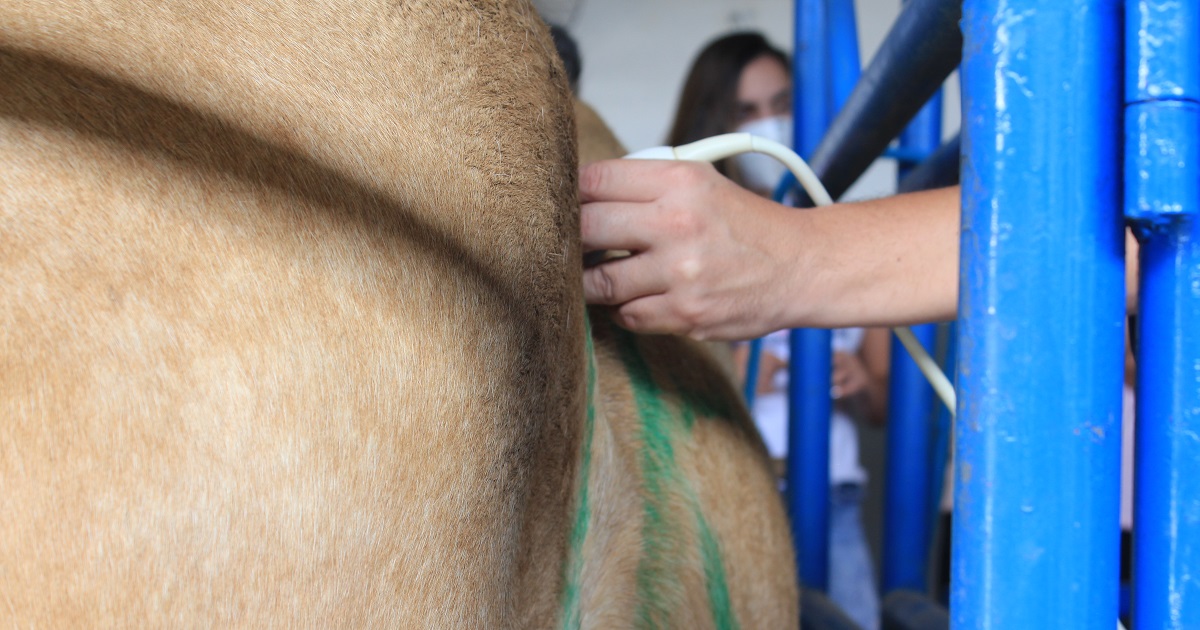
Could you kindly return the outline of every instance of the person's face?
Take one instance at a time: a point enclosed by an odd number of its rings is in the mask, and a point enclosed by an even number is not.
[[[738,83],[734,125],[737,127],[758,120],[775,116],[790,115],[792,110],[791,87],[791,78],[784,65],[772,56],[762,55],[752,61],[743,69]]]

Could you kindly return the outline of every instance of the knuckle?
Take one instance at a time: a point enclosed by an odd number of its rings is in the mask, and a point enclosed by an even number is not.
[[[580,209],[580,214],[579,218],[581,234],[585,240],[591,235],[595,233],[599,227],[600,218],[595,210],[584,204]]]
[[[708,181],[710,173],[715,169],[707,163],[680,161],[672,164],[668,174],[672,184],[688,189],[703,187]]]
[[[641,333],[655,334],[665,332],[663,323],[659,320],[663,317],[654,317],[652,313],[648,313],[634,305],[625,305],[617,310],[618,323],[624,328]]]
[[[615,312],[621,326],[633,330],[640,330],[643,323],[642,318],[632,308],[624,307]]]
[[[703,228],[701,220],[691,209],[685,206],[676,206],[668,209],[661,218],[662,224],[661,228],[663,232],[671,235],[675,238],[692,238],[701,233]]]
[[[691,335],[701,327],[706,310],[700,300],[693,298],[683,299],[678,302],[676,306],[676,314],[680,321],[684,324],[687,334]]]
[[[692,163],[681,161],[675,161],[666,166],[663,176],[672,186],[684,186],[690,181],[692,168]]]
[[[678,258],[670,265],[669,274],[676,282],[689,283],[696,282],[701,276],[704,269],[704,258],[692,252],[690,252]]]
[[[586,195],[602,189],[603,186],[608,177],[606,165],[602,162],[588,165],[580,169],[579,174],[579,185],[581,192]]]
[[[617,288],[617,281],[611,270],[603,265],[594,270],[593,278],[595,279],[594,288],[601,299],[606,304],[611,304],[615,303],[618,295]]]

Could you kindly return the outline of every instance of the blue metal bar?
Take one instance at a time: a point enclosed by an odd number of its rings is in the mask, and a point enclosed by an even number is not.
[[[941,144],[942,131],[942,93],[940,89],[912,120],[902,133],[900,137],[900,146],[904,148],[915,149],[931,157]],[[914,167],[902,163],[899,169],[898,177],[901,181],[912,171]]]
[[[931,464],[930,422],[933,409],[933,391],[901,343],[893,339],[891,368],[889,384],[889,413],[888,417],[881,580],[884,594],[899,589],[924,591],[926,587],[926,570],[932,533],[930,484]],[[936,327],[932,325],[913,327],[913,333],[926,349],[932,349],[936,336]]]
[[[789,420],[787,486],[788,501],[801,581],[808,588],[824,591],[828,585],[829,451],[831,340],[829,330],[795,330],[791,332],[789,372]],[[827,0],[796,0],[794,86],[803,97],[794,99],[795,146],[802,156],[810,156],[830,120],[830,92]]]
[[[826,0],[797,0],[795,18],[795,57],[793,67],[793,78],[794,90],[797,96],[793,101],[794,119],[795,149],[804,158],[810,157],[824,134],[832,115],[830,107],[831,99],[827,96],[831,90],[831,82],[829,73],[828,16]]]
[[[1119,488],[1121,393],[1123,374],[1124,267],[1119,168],[1121,50],[1118,45],[1124,3],[1119,0],[966,0],[963,7],[964,146],[959,339],[956,482],[953,528],[951,611],[953,628],[1021,629],[1112,628],[1116,621],[1119,566]]]
[[[899,590],[888,595],[883,602],[882,630],[945,630],[949,628],[949,616],[946,610],[922,592]]]
[[[828,330],[798,329],[792,331],[790,340],[789,381],[788,491],[793,531],[799,556],[801,581],[807,588],[824,591],[828,585],[829,438],[831,406],[831,335]]]
[[[946,405],[936,404],[936,420],[934,432],[932,457],[933,457],[932,471],[929,481],[929,491],[932,501],[929,507],[931,523],[936,520],[941,511],[941,500],[944,492],[945,476],[951,444],[951,426],[954,419]],[[944,324],[947,340],[942,367],[944,373],[951,375],[956,374],[957,356],[956,338],[957,334],[957,323]]]
[[[757,390],[757,385],[760,369],[763,340],[759,338],[750,341],[743,386],[743,396],[747,409],[753,410],[753,406],[756,398]]]
[[[1195,470],[1200,458],[1200,298],[1196,285],[1200,269],[1200,106],[1200,9],[1195,2],[1131,1],[1126,4],[1126,214],[1133,222],[1141,245],[1138,320],[1138,367],[1135,465],[1132,619],[1135,628],[1183,629],[1200,627],[1200,479]]]
[[[810,164],[833,197],[838,198],[863,173],[937,90],[960,61],[963,40],[958,26],[962,4],[957,0],[913,0],[906,5],[841,111],[816,150],[810,153]],[[809,87],[798,82],[800,89]],[[800,101],[810,100],[806,94]]]
[[[841,608],[826,596],[818,591],[806,588],[801,591],[801,609],[800,630],[860,630],[859,626],[844,613]]]
[[[929,494],[931,469],[930,428],[934,406],[934,392],[899,339],[893,339],[891,353],[887,454],[884,505],[884,521],[881,572],[883,593],[903,589],[923,591],[927,584],[927,567],[932,536],[932,505],[934,498]],[[940,89],[903,131],[900,138],[900,147],[930,155],[941,145],[942,98]],[[913,334],[927,350],[931,350],[936,340],[936,326],[931,324],[912,327]],[[902,164],[899,170],[900,180],[913,169]]]
[[[854,0],[828,0],[828,16],[831,30],[829,42],[830,46],[829,58],[832,82],[830,112],[837,112],[842,108],[860,79],[861,68]]]
[[[1200,329],[1200,297],[1194,288],[1200,265],[1200,226],[1194,213],[1170,225],[1143,232],[1140,256],[1141,265],[1137,415],[1135,450],[1135,499],[1133,567],[1133,623],[1135,628],[1200,629],[1200,478],[1195,468],[1200,459]],[[1200,129],[1193,129],[1192,141]]]
[[[900,147],[889,147],[880,155],[882,157],[896,160],[900,165],[914,166],[922,163],[931,156],[924,152]]]
[[[1172,0],[1132,0],[1126,3],[1126,57],[1125,90],[1126,102],[1130,103],[1160,99],[1182,99],[1195,101],[1200,95],[1200,64],[1195,56],[1200,49],[1200,10],[1194,2],[1180,2]]]
[[[960,159],[961,146],[960,135],[957,135],[940,147],[930,156],[902,177],[898,187],[898,192],[910,192],[950,186],[957,184],[959,180]]]

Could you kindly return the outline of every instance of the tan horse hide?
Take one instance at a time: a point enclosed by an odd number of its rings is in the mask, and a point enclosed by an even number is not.
[[[491,628],[656,626],[795,627],[797,616],[791,545],[761,452],[740,410],[710,370],[676,370],[658,351],[672,340],[629,336],[593,314],[597,331],[591,343],[581,291],[573,118],[565,81],[543,24],[525,1],[427,1],[67,2],[15,0],[0,7],[0,619],[17,627],[330,627]]]

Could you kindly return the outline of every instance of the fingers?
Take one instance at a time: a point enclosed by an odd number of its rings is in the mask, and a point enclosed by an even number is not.
[[[633,300],[622,305],[616,312],[614,318],[619,326],[645,334],[666,334],[695,336],[693,323],[677,315],[667,296],[659,294],[655,294]]]
[[[616,323],[637,332],[685,334],[694,338],[745,338],[762,331],[755,318],[765,319],[748,304],[757,300],[755,287],[762,284],[776,258],[762,251],[756,230],[761,222],[744,220],[748,207],[761,200],[729,182],[706,163],[617,160],[595,163],[580,170],[582,239],[585,251],[631,250],[632,256],[592,265],[590,260],[583,277],[585,297],[589,303],[616,306]]]
[[[668,286],[667,277],[659,265],[656,265],[650,256],[644,254],[608,261],[584,270],[583,282],[586,302],[593,304],[616,305],[640,298],[665,292]]]
[[[647,222],[648,214],[639,204],[606,202],[597,202],[581,206],[581,226],[583,246],[584,251],[613,250],[641,251],[648,248],[654,235]]]
[[[667,183],[670,178],[663,176],[679,162],[643,160],[607,160],[587,165],[579,170],[580,203],[589,203],[597,201],[624,201],[643,202],[655,200],[669,187]]]

